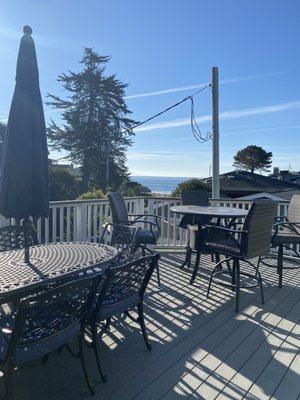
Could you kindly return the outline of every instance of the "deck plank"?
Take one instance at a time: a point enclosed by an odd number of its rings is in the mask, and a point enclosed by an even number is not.
[[[262,266],[261,270],[265,283],[266,304],[262,307],[258,289],[241,292],[241,314],[234,314],[234,294],[229,290],[213,285],[211,298],[206,299],[206,289],[212,265],[209,257],[204,258],[200,274],[193,287],[188,283],[192,270],[180,269],[184,253],[164,253],[160,262],[163,287],[159,290],[155,275],[150,285],[145,307],[147,327],[153,346],[152,352],[147,351],[137,325],[125,318],[114,319],[110,332],[105,336],[101,347],[105,366],[109,380],[105,385],[100,381],[91,349],[86,349],[89,370],[97,391],[94,400],[128,400],[219,399],[252,399],[295,400],[299,394],[300,356],[297,352],[299,345],[300,277],[296,271],[285,271],[283,289],[277,289],[277,270]],[[66,352],[61,355],[53,354],[43,369],[39,360],[25,365],[14,379],[17,400],[86,400],[91,398],[86,388],[79,362]]]

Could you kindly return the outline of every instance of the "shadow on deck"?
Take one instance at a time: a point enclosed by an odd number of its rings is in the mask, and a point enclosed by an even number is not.
[[[286,270],[284,276],[284,287],[278,290],[276,269],[262,267],[266,303],[262,307],[258,288],[241,292],[241,310],[239,314],[234,314],[234,294],[223,287],[213,286],[210,299],[205,299],[209,274],[213,264],[207,259],[194,285],[189,285],[191,271],[179,268],[183,260],[183,253],[164,253],[160,263],[163,288],[157,288],[155,273],[146,300],[146,314],[148,329],[154,350],[147,351],[137,325],[124,318],[114,321],[111,331],[105,336],[102,351],[104,364],[108,377],[108,383],[102,384],[97,374],[92,352],[88,348],[86,351],[92,378],[97,385],[95,399],[115,400],[198,399],[269,399],[296,400],[300,392],[300,358],[299,354],[300,340],[300,277],[298,271]],[[16,400],[61,400],[90,399],[82,374],[79,362],[64,351],[61,355],[53,354],[45,366],[39,361],[25,365],[14,378]]]

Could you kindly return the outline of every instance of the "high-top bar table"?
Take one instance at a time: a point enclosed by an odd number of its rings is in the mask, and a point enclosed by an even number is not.
[[[195,216],[208,216],[212,218],[220,218],[220,219],[224,218],[228,219],[237,218],[243,218],[248,214],[248,210],[237,208],[232,207],[214,206],[202,206],[186,205],[181,206],[174,206],[169,209],[176,214],[188,215],[187,214]]]
[[[29,263],[24,263],[24,250],[12,250],[0,252],[0,302],[10,301],[24,293],[33,289],[37,286],[49,283],[66,278],[69,275],[87,272],[92,273],[96,273],[110,265],[117,256],[117,250],[113,247],[102,244],[94,243],[71,243],[61,242],[34,246],[30,247],[30,259]]]

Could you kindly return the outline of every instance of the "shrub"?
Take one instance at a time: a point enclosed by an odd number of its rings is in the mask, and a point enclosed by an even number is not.
[[[211,185],[205,183],[201,180],[196,178],[191,178],[177,185],[176,189],[172,192],[172,196],[175,197],[179,197],[180,195],[180,191],[183,190],[206,190],[209,192],[211,192]]]

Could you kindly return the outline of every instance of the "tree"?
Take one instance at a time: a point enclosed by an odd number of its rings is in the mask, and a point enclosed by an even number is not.
[[[128,197],[143,196],[147,196],[151,195],[151,190],[147,187],[135,181],[127,180],[123,182],[119,188],[119,190],[123,195]]]
[[[267,152],[261,147],[253,145],[250,145],[238,151],[234,158],[234,166],[251,171],[253,174],[255,170],[259,170],[263,171],[268,172],[272,162],[272,156],[273,156],[272,152]]]
[[[78,197],[80,190],[80,180],[71,173],[65,169],[61,168],[54,168],[56,169],[49,168],[49,197],[51,201],[72,200],[76,199]]]
[[[211,192],[211,185],[208,184],[203,182],[199,179],[195,178],[191,178],[177,185],[176,189],[172,192],[172,196],[175,197],[179,197],[182,190],[206,190],[209,192]]]
[[[126,149],[131,143],[131,137],[133,133],[129,130],[135,122],[128,117],[130,113],[124,98],[127,85],[118,80],[115,74],[105,76],[105,67],[111,57],[100,55],[91,48],[85,48],[80,63],[84,66],[79,73],[70,72],[59,75],[58,80],[62,85],[63,89],[68,93],[66,99],[50,94],[48,104],[61,111],[62,125],[52,120],[48,128],[48,136],[52,149],[59,150],[63,149],[68,152],[73,163],[80,165],[82,174],[81,193],[87,192],[89,183],[93,182],[102,189],[108,185],[118,187],[120,182],[127,173],[126,164]],[[107,164],[110,172],[108,183],[106,177]]]
[[[85,193],[81,194],[78,198],[78,200],[87,200],[100,199],[106,197],[106,195],[101,189],[93,188],[92,189]]]

